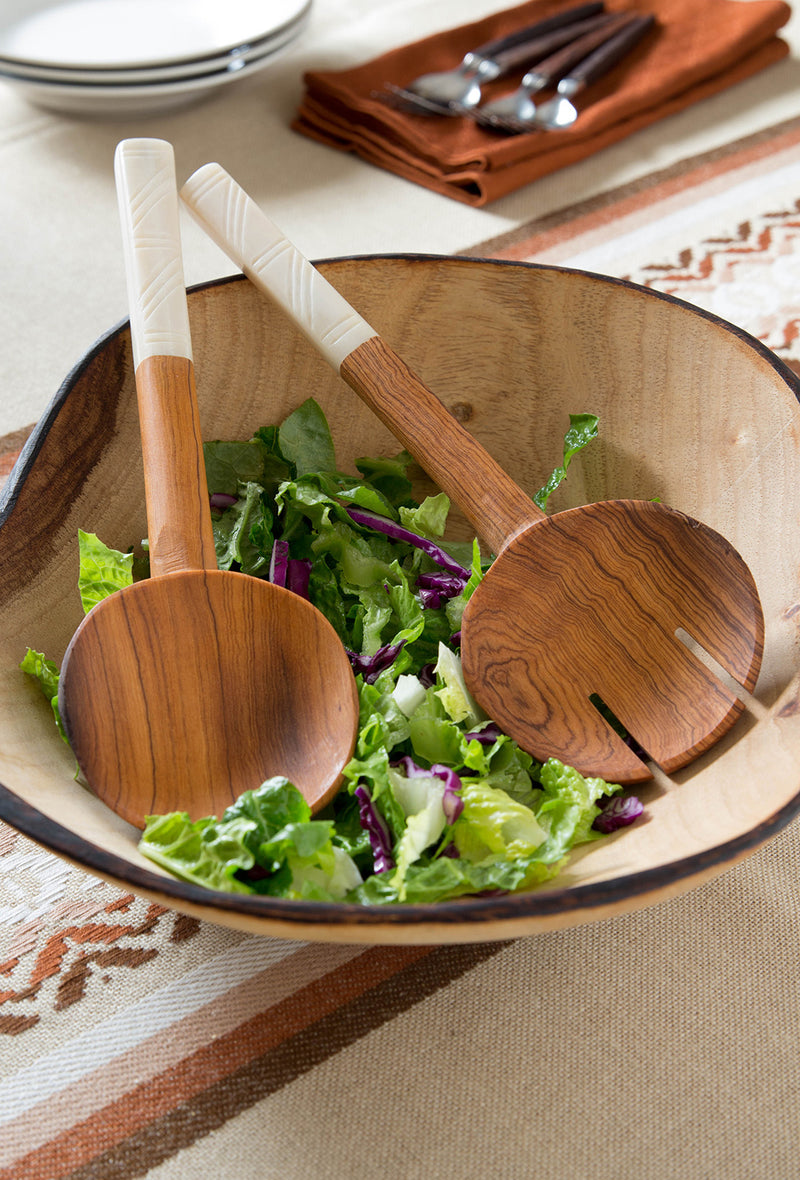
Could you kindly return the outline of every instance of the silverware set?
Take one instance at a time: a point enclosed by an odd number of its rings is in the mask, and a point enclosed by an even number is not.
[[[517,134],[537,130],[556,130],[573,124],[580,114],[573,100],[629,53],[655,24],[653,15],[606,13],[602,3],[585,3],[470,51],[454,70],[422,75],[404,87],[387,83],[381,98],[396,107],[420,115],[440,115],[468,117],[483,127],[504,134]],[[524,67],[529,67],[517,88],[501,97],[482,102],[482,86]],[[555,91],[552,97],[541,103],[535,99],[540,92]]]

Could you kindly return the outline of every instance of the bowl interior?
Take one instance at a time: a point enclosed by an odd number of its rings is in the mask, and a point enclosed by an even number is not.
[[[146,532],[138,422],[127,325],[114,329],[76,366],[28,443],[0,503],[0,816],[47,846],[98,874],[203,918],[269,934],[358,942],[470,940],[501,937],[590,920],[688,888],[757,847],[800,809],[800,688],[797,677],[800,610],[800,415],[797,379],[780,361],[746,334],[675,299],[609,278],[555,268],[462,259],[402,256],[340,259],[319,266],[523,487],[534,492],[558,462],[569,413],[590,411],[600,416],[600,438],[574,462],[551,510],[602,498],[657,498],[717,528],[739,550],[754,572],[766,615],[765,659],[756,692],[742,721],[707,755],[672,778],[659,773],[641,792],[647,808],[645,821],[579,853],[552,886],[532,894],[381,911],[259,898],[226,898],[168,879],[136,852],[137,834],[74,780],[74,762],[55,730],[47,703],[17,667],[28,644],[59,661],[82,614],[77,593],[77,530],[81,527],[120,549],[139,542]],[[191,291],[190,308],[203,437],[248,438],[258,426],[281,419],[311,394],[321,403],[332,428],[340,468],[351,471],[358,456],[397,453],[399,445],[288,322],[239,276]],[[469,537],[467,522],[453,513],[452,536]],[[428,479],[417,472],[418,494],[432,490]]]

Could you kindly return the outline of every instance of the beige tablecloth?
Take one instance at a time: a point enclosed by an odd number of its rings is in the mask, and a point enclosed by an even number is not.
[[[327,947],[251,938],[175,914],[89,877],[0,824],[0,1180],[221,1177],[225,1180],[360,1180],[437,1177],[581,1180],[791,1180],[798,1174],[800,1059],[800,829],[796,822],[750,859],[688,896],[597,925],[506,943],[435,949]],[[268,73],[181,113],[115,123],[81,121],[35,110],[0,86],[0,341],[0,449],[10,455],[84,348],[127,313],[111,162],[118,138],[154,134],[173,140],[180,175],[213,158],[237,175],[311,257],[374,251],[448,252],[558,262],[622,276],[679,294],[747,328],[799,370],[800,19],[784,30],[796,54],[737,87],[483,209],[471,209],[294,134],[287,128],[300,96],[302,70],[343,67],[425,33],[493,10],[485,0],[317,0],[309,32]],[[187,222],[187,279],[192,282],[229,272],[228,262]]]

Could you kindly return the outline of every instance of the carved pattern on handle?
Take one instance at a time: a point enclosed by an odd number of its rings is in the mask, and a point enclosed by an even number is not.
[[[220,165],[211,162],[195,172],[181,189],[181,196],[194,216],[212,238],[257,286],[267,290],[303,333],[317,346],[336,369],[355,348],[377,335],[376,331],[332,288]]]
[[[192,357],[191,343],[180,242],[179,211],[175,181],[174,155],[170,144],[160,140],[130,139],[119,144],[115,157],[115,170],[123,235],[134,360],[135,368],[146,358],[156,356]]]

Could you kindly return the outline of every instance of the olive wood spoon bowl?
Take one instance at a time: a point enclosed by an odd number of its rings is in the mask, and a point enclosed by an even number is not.
[[[179,208],[172,147],[161,140],[126,140],[118,145],[115,164],[126,261],[136,384],[144,462],[151,578],[125,588],[97,604],[81,623],[69,645],[62,668],[59,703],[69,741],[90,788],[116,813],[141,828],[147,815],[185,811],[195,818],[219,814],[243,792],[278,774],[289,777],[316,811],[335,794],[354,746],[358,717],[356,684],[345,649],[325,617],[306,600],[277,585],[217,567],[198,416],[179,232]]]
[[[703,524],[657,502],[629,500],[596,503],[546,516],[387,344],[316,271],[218,164],[207,164],[191,176],[180,193],[196,219],[260,289],[282,307],[463,513],[497,557],[465,607],[461,641],[465,683],[489,716],[539,760],[553,755],[585,772],[628,784],[652,777],[651,769],[611,727],[594,702],[601,701],[646,751],[646,757],[672,773],[711,747],[732,725],[745,707],[739,695],[676,635],[682,630],[749,692],[754,689],[763,651],[763,616],[756,587],[746,563],[724,538]]]

